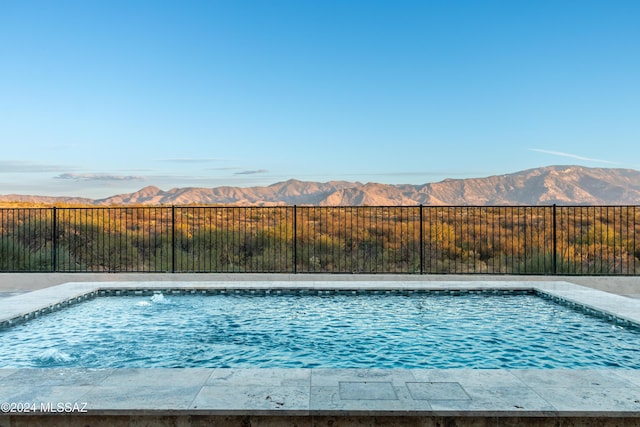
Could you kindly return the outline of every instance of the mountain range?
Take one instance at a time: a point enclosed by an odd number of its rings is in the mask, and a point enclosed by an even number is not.
[[[332,181],[324,183],[300,181],[294,179],[262,187],[175,188],[165,191],[151,185],[133,193],[116,195],[101,199],[15,195],[0,195],[0,202],[15,202],[49,204],[61,203],[105,206],[110,205],[214,205],[272,206],[277,205],[353,206],[448,205],[603,205],[640,205],[640,171],[614,168],[590,168],[579,166],[548,166],[507,174],[480,178],[452,179],[419,185],[402,184],[398,185],[341,181]]]

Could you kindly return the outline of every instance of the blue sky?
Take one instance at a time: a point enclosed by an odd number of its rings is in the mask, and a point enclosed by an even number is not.
[[[101,1],[95,0],[67,1],[0,0],[0,195],[9,193],[102,197],[154,185],[162,188],[267,185],[292,178],[310,181],[345,180],[367,182],[423,184],[449,178],[480,177],[557,164],[640,169],[640,1],[634,0],[483,0],[361,1],[353,0]]]

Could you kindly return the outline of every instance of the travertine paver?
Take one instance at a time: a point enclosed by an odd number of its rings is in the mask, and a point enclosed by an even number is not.
[[[141,387],[162,388],[167,386],[202,387],[210,377],[213,371],[212,369],[202,368],[177,369],[167,368],[128,368],[126,369],[112,369],[110,373],[100,383],[101,386]]]
[[[253,385],[249,386],[237,385],[222,385],[220,386],[203,386],[191,405],[190,409],[201,411],[214,411],[225,414],[244,413],[266,414],[272,411],[285,412],[289,414],[308,414],[309,404],[309,386],[263,386]]]
[[[362,382],[366,381],[373,382],[391,382],[395,387],[402,386],[408,381],[415,381],[414,375],[412,370],[400,369],[351,369],[345,368],[341,369],[319,368],[315,368],[311,370],[311,386],[335,386],[341,382]]]
[[[17,369],[7,370],[9,375],[3,375],[4,370],[0,370],[0,386],[36,384],[40,387],[61,386],[81,386],[94,385],[100,383],[115,371],[112,369],[97,369],[75,368],[55,368],[39,369],[32,368],[28,369]]]
[[[365,386],[363,395],[364,399],[357,399],[354,394],[348,393],[343,396],[340,390],[340,385],[334,386],[312,386],[309,407],[310,413],[316,415],[335,415],[339,414],[350,415],[389,415],[401,413],[407,415],[417,413],[428,413],[431,409],[428,401],[416,401],[412,399],[406,386],[392,386],[386,385],[385,388],[392,387],[396,398],[388,391],[376,395],[372,393]],[[358,387],[353,387],[348,391],[355,392]]]
[[[341,400],[398,400],[398,397],[391,382],[377,381],[341,381],[339,384],[339,396]]]
[[[513,370],[509,371],[512,375],[532,388],[542,390],[550,388],[564,388],[568,387],[589,388],[591,387],[596,388],[604,387],[613,388],[622,388],[633,387],[633,385],[627,378],[623,378],[618,375],[612,375],[612,372],[623,373],[619,370],[610,370],[604,369],[600,370],[562,369],[547,370],[541,369],[528,369],[526,370]],[[633,370],[621,370],[627,372],[622,375],[627,375],[640,372]]]
[[[84,396],[95,388],[91,385],[76,386],[72,385],[62,386],[51,386],[53,385],[42,386],[36,383],[31,383],[27,382],[20,385],[0,386],[0,403],[10,403],[30,406],[34,404],[39,409],[42,404],[52,403],[54,404],[70,402],[86,402]]]
[[[333,414],[341,412],[346,414],[363,415],[377,415],[399,413],[410,413],[427,411],[431,409],[428,401],[416,401],[412,399],[406,385],[406,381],[415,381],[411,370],[357,369],[329,369],[320,368],[311,370],[311,395],[309,405],[312,414]]]
[[[567,415],[584,415],[590,412],[607,414],[619,416],[625,413],[629,415],[640,416],[640,395],[637,388],[626,388],[620,389],[604,387],[578,389],[567,387],[553,387],[538,392],[541,396],[553,406],[558,411]]]
[[[0,386],[2,386],[2,379],[5,377],[11,376],[19,371],[18,369],[0,369]]]
[[[618,369],[614,370],[608,370],[604,371],[604,375],[613,375],[621,378],[637,386],[640,386],[640,370],[624,369]]]
[[[487,385],[488,386],[464,386],[465,391],[470,396],[470,400],[433,400],[429,402],[436,413],[451,415],[463,415],[468,413],[497,416],[501,414],[512,414],[524,413],[537,416],[543,416],[555,413],[556,408],[535,392],[525,387],[503,387]]]
[[[213,370],[196,368],[188,369],[150,368],[152,369],[114,369],[83,397],[89,404],[89,409],[167,409],[184,410],[188,409],[211,374]]]
[[[640,415],[640,396],[637,385],[617,375],[612,375],[610,370],[554,370],[552,374],[541,370],[529,370],[525,371],[513,371],[514,375],[523,380],[527,385],[560,411],[581,413],[592,411],[617,413],[622,412],[634,412]]]
[[[216,368],[208,378],[205,384],[209,386],[237,385],[248,386],[254,385],[259,386],[273,385],[278,386],[304,386],[309,387],[311,378],[311,369],[291,368],[292,369],[282,368],[266,369],[250,368],[244,369]]]
[[[467,412],[479,412],[493,414],[500,412],[513,413],[524,412],[541,415],[554,411],[554,407],[523,382],[507,370],[491,370],[449,369],[445,370],[413,370],[414,377],[420,382],[457,382],[470,399],[431,399],[430,403],[433,409],[442,413],[453,414],[463,414]]]
[[[407,382],[406,384],[410,392],[411,396],[414,400],[428,400],[432,401],[449,400],[461,400],[466,401],[471,399],[470,397],[461,385],[457,382]]]
[[[187,410],[200,391],[202,386],[195,385],[189,386],[164,384],[160,386],[139,385],[117,386],[95,386],[82,397],[83,401],[88,403],[89,411],[101,411],[108,412],[127,410],[132,413],[139,411],[148,411],[169,410],[174,411]]]

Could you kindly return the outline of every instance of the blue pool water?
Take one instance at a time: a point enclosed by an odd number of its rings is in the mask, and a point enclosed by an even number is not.
[[[0,368],[45,367],[248,367],[459,368],[576,368],[619,367],[640,369],[640,330],[628,328],[530,294],[485,295],[477,294],[446,296],[424,293],[411,295],[249,295],[171,295],[99,297],[0,331]]]

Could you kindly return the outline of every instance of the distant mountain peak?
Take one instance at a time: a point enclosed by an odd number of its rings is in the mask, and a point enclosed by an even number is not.
[[[138,192],[151,192],[156,193],[162,191],[159,187],[153,185],[149,185],[149,186],[144,187]]]
[[[420,185],[395,185],[341,181],[319,182],[310,182],[293,179],[261,187],[225,187],[203,188],[189,187],[175,188],[165,191],[155,186],[147,186],[133,193],[117,195],[97,200],[75,198],[14,195],[0,196],[0,202],[47,203],[77,203],[101,205],[181,205],[186,204],[267,206],[284,205],[347,206],[369,205],[388,206],[413,205],[545,205],[553,204],[598,205],[640,205],[640,172],[632,169],[592,168],[570,165],[537,168],[511,173],[480,178],[448,179],[439,182]]]

